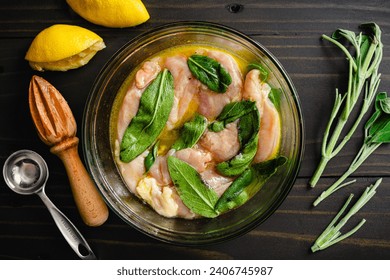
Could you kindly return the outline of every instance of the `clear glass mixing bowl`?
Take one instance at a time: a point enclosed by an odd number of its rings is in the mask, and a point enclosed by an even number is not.
[[[87,167],[109,207],[128,224],[150,236],[169,243],[192,245],[216,243],[236,237],[247,232],[265,221],[280,205],[286,197],[291,189],[298,173],[303,153],[303,125],[298,96],[290,78],[276,58],[265,48],[260,44],[247,36],[233,29],[220,25],[204,22],[182,22],[166,25],[156,28],[138,37],[124,45],[106,64],[95,81],[85,107],[82,130],[82,137],[83,149]],[[152,55],[165,49],[184,44],[210,45],[232,52],[250,61],[260,61],[270,72],[269,84],[282,90],[281,107],[282,135],[280,153],[290,160],[266,183],[256,195],[241,207],[213,219],[198,219],[192,220],[165,218],[159,215],[152,209],[128,191],[114,160],[114,154],[110,137],[110,117],[113,104],[119,89],[124,81],[137,66]]]

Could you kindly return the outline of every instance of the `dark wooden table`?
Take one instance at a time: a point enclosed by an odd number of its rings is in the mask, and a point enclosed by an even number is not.
[[[321,33],[330,34],[339,27],[357,31],[359,24],[369,21],[376,21],[383,29],[384,56],[381,68],[382,75],[381,90],[390,90],[390,2],[386,0],[364,1],[349,0],[317,1],[302,0],[298,1],[277,0],[259,1],[201,1],[197,0],[175,1],[143,0],[152,18],[144,24],[133,28],[111,29],[91,24],[78,16],[61,0],[12,1],[1,0],[0,9],[0,165],[13,152],[20,149],[32,149],[41,154],[47,161],[50,169],[50,177],[47,184],[47,193],[53,201],[76,225],[90,244],[97,256],[102,259],[390,259],[390,184],[389,145],[382,145],[354,175],[358,182],[338,192],[315,208],[310,207],[313,200],[346,169],[361,143],[363,132],[361,127],[336,160],[331,161],[316,189],[308,189],[308,181],[319,159],[320,143],[334,98],[335,87],[346,89],[347,64],[343,54],[329,43],[320,40]],[[110,212],[109,220],[101,227],[89,228],[81,221],[74,204],[63,165],[38,138],[30,116],[27,99],[29,82],[33,74],[41,75],[57,87],[67,100],[80,127],[85,102],[93,81],[106,61],[125,43],[141,33],[165,23],[185,20],[199,20],[220,23],[244,32],[261,43],[277,56],[292,78],[300,97],[305,123],[305,154],[299,176],[290,194],[278,210],[264,223],[244,236],[222,244],[189,248],[162,243],[140,233]],[[2,179],[0,184],[0,259],[78,259],[57,229],[47,210],[37,196],[19,196],[6,187]],[[97,54],[85,67],[67,72],[34,72],[23,58],[34,36],[43,29],[55,23],[75,24],[90,29],[104,38],[107,48]],[[376,195],[349,223],[350,228],[364,217],[368,221],[355,235],[335,246],[316,254],[310,253],[310,246],[334,216],[351,192],[357,196],[379,177],[385,178]],[[242,9],[236,13],[230,12],[227,6],[235,2],[242,4]]]

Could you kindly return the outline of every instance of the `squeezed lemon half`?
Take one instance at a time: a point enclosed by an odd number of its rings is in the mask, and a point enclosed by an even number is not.
[[[87,29],[78,26],[62,24],[56,24],[43,30],[35,37],[26,54],[25,59],[29,61],[30,66],[34,69],[40,71],[48,70],[57,71],[66,71],[72,69],[78,68],[88,63],[93,56],[100,50],[106,47],[102,38],[95,33]]]
[[[142,1],[138,0],[67,0],[68,5],[78,14],[89,22],[107,27],[119,28],[135,26],[145,22],[150,18],[149,14]]]

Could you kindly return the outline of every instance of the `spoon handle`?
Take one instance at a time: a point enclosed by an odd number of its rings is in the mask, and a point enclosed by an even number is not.
[[[105,203],[96,188],[79,157],[77,146],[79,141],[77,137],[72,137],[52,147],[51,152],[57,155],[62,161],[65,166],[75,202],[77,206],[81,217],[87,226],[100,226],[108,219],[108,209]]]
[[[55,206],[47,196],[42,189],[41,191],[37,193],[41,199],[48,209],[60,231],[68,243],[71,247],[81,259],[91,260],[96,259],[96,257],[87,242],[81,234],[69,219]]]

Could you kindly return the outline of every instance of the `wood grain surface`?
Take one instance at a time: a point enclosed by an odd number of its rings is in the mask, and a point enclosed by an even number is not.
[[[21,149],[31,149],[41,154],[48,163],[50,175],[47,185],[47,194],[58,207],[69,217],[82,233],[99,259],[390,259],[390,148],[387,144],[380,147],[353,176],[358,182],[338,192],[315,208],[310,207],[313,200],[347,168],[361,144],[363,133],[361,127],[336,160],[331,161],[316,189],[309,189],[308,182],[319,159],[321,140],[332,105],[336,88],[346,89],[347,63],[342,53],[329,43],[319,39],[323,33],[330,35],[337,27],[357,31],[359,24],[374,20],[383,30],[384,55],[380,70],[382,74],[381,91],[390,91],[390,2],[386,0],[362,1],[343,0],[323,1],[289,1],[285,0],[253,1],[192,0],[180,1],[143,0],[152,18],[138,27],[119,29],[105,28],[89,23],[76,14],[62,0],[10,1],[1,0],[0,8],[0,166],[12,152]],[[185,247],[166,244],[144,235],[125,223],[112,212],[107,222],[101,227],[91,228],[84,225],[74,204],[65,170],[59,159],[53,155],[39,139],[33,125],[28,109],[28,85],[32,75],[36,74],[23,58],[32,40],[42,29],[57,23],[73,24],[88,28],[102,36],[108,48],[100,52],[85,67],[67,72],[45,72],[39,74],[56,86],[66,99],[74,114],[80,131],[84,106],[92,83],[107,60],[124,44],[136,36],[162,24],[184,20],[210,21],[226,25],[245,33],[262,44],[278,58],[291,77],[299,94],[304,117],[305,131],[305,153],[298,179],[284,203],[267,221],[243,236],[221,244],[196,247]],[[45,208],[37,196],[19,196],[6,187],[5,182],[0,180],[0,259],[76,259],[77,257],[65,241]],[[356,234],[337,245],[318,253],[310,253],[310,246],[340,208],[350,193],[359,194],[379,177],[384,179],[375,196],[347,225],[350,229],[363,218],[368,221]],[[242,5],[237,13],[232,13],[227,6],[233,3]]]

